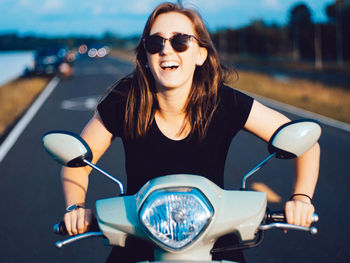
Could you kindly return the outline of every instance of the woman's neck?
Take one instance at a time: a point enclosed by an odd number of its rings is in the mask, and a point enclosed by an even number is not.
[[[186,112],[184,108],[189,94],[190,89],[182,88],[178,88],[174,89],[158,89],[157,97],[158,101],[159,108],[155,116],[157,124],[162,133],[171,139],[177,140],[185,138],[189,132],[189,128],[188,124],[185,119]]]
[[[190,88],[184,87],[180,87],[178,88],[170,89],[162,88],[158,88],[157,96],[159,108],[158,113],[160,115],[164,118],[174,118],[180,116],[184,117],[185,115],[185,110],[184,108],[189,94]]]

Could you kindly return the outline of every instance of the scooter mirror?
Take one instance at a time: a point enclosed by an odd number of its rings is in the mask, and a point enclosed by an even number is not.
[[[91,162],[93,156],[90,148],[84,140],[78,135],[70,132],[64,131],[51,131],[44,134],[42,138],[42,144],[45,149],[56,161],[65,166],[72,167],[82,167],[88,165],[84,160]]]
[[[275,153],[275,157],[281,159],[290,159],[295,158],[301,155],[311,148],[318,140],[321,134],[321,127],[316,121],[308,119],[303,119],[301,120],[292,121],[283,125],[274,133],[269,142],[268,149],[271,154]]]

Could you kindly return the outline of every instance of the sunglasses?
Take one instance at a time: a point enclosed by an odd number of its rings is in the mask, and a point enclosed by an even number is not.
[[[198,43],[199,41],[195,36],[186,34],[178,33],[177,33],[175,34],[169,38],[163,38],[162,36],[158,35],[151,35],[143,39],[144,43],[144,46],[147,52],[151,54],[155,54],[161,52],[164,48],[166,39],[167,40],[169,40],[172,47],[176,52],[183,52],[187,50],[190,46],[191,39],[195,39]]]

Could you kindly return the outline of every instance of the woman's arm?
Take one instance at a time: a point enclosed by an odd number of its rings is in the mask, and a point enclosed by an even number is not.
[[[254,101],[250,114],[244,128],[265,141],[269,141],[275,130],[285,123],[290,121],[287,117],[282,114],[267,107],[256,101]],[[314,146],[301,156],[296,159],[296,179],[293,194],[304,194],[309,196],[312,198],[316,185],[318,177],[320,154],[320,148],[317,142]],[[310,199],[305,196],[300,195],[296,196],[290,201],[286,203],[285,210],[288,223],[297,225],[308,226],[311,224],[312,216],[314,209]]]
[[[77,204],[84,207],[86,194],[88,186],[88,177],[91,171],[90,166],[84,166],[86,167],[74,168],[63,167],[61,174],[64,195],[67,207],[73,204]],[[108,148],[110,146],[113,136],[104,126],[98,112],[97,112],[85,127],[81,135],[82,137],[87,143],[91,149],[93,154],[93,158],[92,163],[96,163]],[[69,234],[71,235],[85,232],[90,222],[91,215],[91,211],[80,208],[65,214],[64,220]]]

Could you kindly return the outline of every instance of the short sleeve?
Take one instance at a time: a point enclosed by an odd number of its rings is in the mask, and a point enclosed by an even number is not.
[[[114,137],[121,137],[123,132],[124,122],[125,104],[126,98],[125,94],[121,91],[120,86],[117,86],[111,90],[102,100],[97,106],[97,110],[101,118],[104,125],[108,131],[112,133]]]
[[[243,129],[248,118],[253,104],[254,99],[248,95],[242,92],[227,86],[223,86],[221,90],[221,98],[223,105],[225,113],[230,121],[233,130],[238,130]]]

